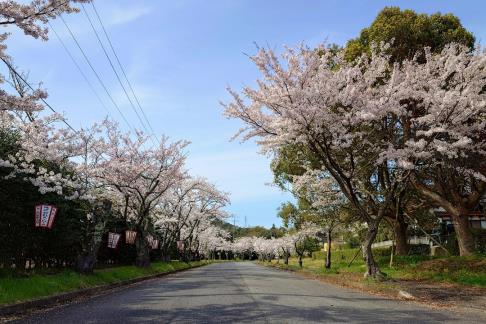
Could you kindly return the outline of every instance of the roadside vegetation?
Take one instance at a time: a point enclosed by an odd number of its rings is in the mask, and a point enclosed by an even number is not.
[[[414,281],[428,281],[442,283],[451,283],[468,286],[486,287],[486,257],[482,255],[441,257],[434,257],[417,255],[405,256],[394,256],[394,263],[390,267],[390,260],[389,249],[374,250],[377,261],[384,274],[391,282],[399,280]],[[281,260],[273,260],[264,264],[284,269],[307,272],[324,277],[334,277],[334,281],[340,280],[345,281],[367,282],[361,275],[366,267],[362,257],[357,257],[351,262],[356,254],[361,252],[357,249],[334,250],[332,258],[332,264],[329,269],[325,269],[325,257],[323,252],[314,252],[312,256],[304,259],[302,269],[299,265],[297,256],[289,259],[289,264],[285,265]]]
[[[0,276],[0,304],[10,304],[82,289],[106,285],[157,274],[168,273],[178,270],[186,269],[208,263],[207,261],[199,261],[189,262],[174,261],[170,262],[154,262],[148,267],[143,268],[134,266],[119,266],[110,268],[96,269],[92,275],[83,275],[71,270],[67,269],[63,271],[49,274],[45,271],[41,271],[28,274],[20,275],[14,272]]]

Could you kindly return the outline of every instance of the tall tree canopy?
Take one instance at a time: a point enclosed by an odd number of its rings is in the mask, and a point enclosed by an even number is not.
[[[429,47],[433,53],[438,53],[448,44],[452,42],[461,44],[472,49],[476,40],[472,33],[465,29],[460,22],[459,18],[450,13],[446,14],[435,13],[431,15],[423,14],[417,14],[415,11],[407,9],[402,11],[399,7],[385,7],[377,16],[370,26],[361,30],[359,37],[348,41],[345,50],[345,55],[347,60],[353,60],[359,57],[364,53],[370,53],[372,44],[389,43],[394,43],[389,49],[392,62],[400,62],[407,58],[410,59],[418,52],[423,51],[423,47]]]

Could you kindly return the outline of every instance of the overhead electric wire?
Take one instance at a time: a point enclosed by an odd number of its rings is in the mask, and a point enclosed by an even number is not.
[[[10,71],[11,71],[29,88],[33,91],[36,91],[25,79],[22,75],[17,72],[16,70],[4,57],[0,56],[0,59],[6,64]],[[57,114],[59,114],[45,99],[41,98],[39,99],[53,112]],[[78,131],[73,128],[67,121],[63,116],[62,121],[62,122],[67,125],[70,129],[76,133],[78,133]]]
[[[122,89],[138,119],[140,123],[147,133],[151,133],[150,132],[148,128],[145,124],[137,110],[126,89],[108,53],[89,15],[84,6],[83,4],[82,7],[83,11],[85,14],[86,18],[87,18],[92,29],[108,61]]]
[[[93,85],[84,72],[78,63],[75,58],[62,39],[56,31],[50,22],[48,22],[50,28],[54,33],[56,37],[61,44],[65,51],[68,55],[82,76],[83,78],[89,86],[91,90],[95,95],[100,103],[107,112],[110,117],[112,117],[111,114],[110,110],[108,109]]]
[[[119,113],[122,117],[124,121],[127,125],[129,129],[133,131],[133,128],[111,95],[106,86],[102,80],[100,76],[94,67],[72,31],[64,19],[61,14],[61,16],[59,16],[61,20],[64,24],[73,40],[82,54],[85,60],[95,75],[98,81],[101,85],[107,95]]]
[[[125,70],[122,65],[116,52],[109,36],[106,30],[96,7],[93,0],[91,4],[99,22],[101,26],[105,36],[115,57],[119,67],[122,72],[125,79],[138,106],[138,107],[142,113],[145,120],[152,132],[155,133],[155,132],[144,110],[141,105],[139,100],[132,86],[132,85],[127,76]]]

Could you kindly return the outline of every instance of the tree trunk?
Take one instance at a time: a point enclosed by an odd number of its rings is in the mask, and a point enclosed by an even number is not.
[[[78,257],[76,261],[75,267],[75,271],[79,273],[87,275],[89,274],[93,274],[94,267],[97,261],[96,254],[91,253],[91,254],[79,256]]]
[[[328,269],[331,267],[331,246],[332,240],[331,235],[331,231],[328,231],[327,236],[327,252],[326,257],[325,268]]]
[[[364,276],[379,280],[385,278],[381,272],[378,265],[374,259],[372,251],[372,245],[376,237],[378,230],[378,222],[369,222],[368,225],[368,229],[365,240],[363,248],[364,258],[365,258],[366,270]]]
[[[464,256],[471,255],[475,252],[474,238],[470,228],[468,213],[465,209],[464,211],[459,211],[451,214],[458,244],[460,256]]]
[[[286,264],[284,265],[288,265],[289,263],[289,253],[286,251],[284,255],[285,259],[284,263]]]
[[[150,266],[150,251],[144,235],[139,235],[138,237],[136,246],[137,254],[135,262],[135,266],[145,268]]]
[[[408,255],[409,249],[409,247],[407,239],[407,229],[408,225],[407,225],[402,217],[393,220],[392,223],[395,239],[395,255],[398,255],[403,256]]]
[[[302,256],[300,253],[298,256],[298,262],[301,269],[303,266],[302,260]]]
[[[460,197],[460,194],[452,190],[450,192],[450,196],[456,196],[455,200],[451,201],[443,196],[416,181],[412,181],[413,184],[419,192],[421,194],[426,198],[445,209],[451,215],[455,232],[459,247],[459,252],[461,256],[471,255],[475,252],[474,239],[470,229],[469,218],[469,209],[465,206],[476,206],[485,190],[484,185],[480,185],[479,189],[465,199]],[[461,204],[466,200],[468,204]]]
[[[170,254],[167,253],[167,254],[164,253],[161,258],[163,262],[170,262],[171,260]]]

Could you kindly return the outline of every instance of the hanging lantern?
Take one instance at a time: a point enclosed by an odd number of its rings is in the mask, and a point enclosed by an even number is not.
[[[120,234],[109,232],[108,235],[108,248],[110,248],[114,249],[117,247],[119,240],[121,236]]]
[[[153,239],[154,239],[152,235],[147,235],[146,239],[150,247],[152,244]]]
[[[151,249],[157,249],[159,245],[159,240],[154,238],[152,235],[147,235],[147,240],[148,244]]]
[[[184,249],[184,241],[182,240],[178,240],[177,243],[177,248],[179,251],[183,251]]]
[[[38,227],[46,228],[51,229],[58,210],[55,206],[46,204],[35,205],[34,221],[35,219],[35,226]]]
[[[159,240],[157,239],[153,239],[151,243],[151,249],[158,249],[159,244]]]
[[[129,244],[134,244],[136,239],[137,233],[136,231],[131,230],[127,230],[125,231],[125,235],[126,243]]]

